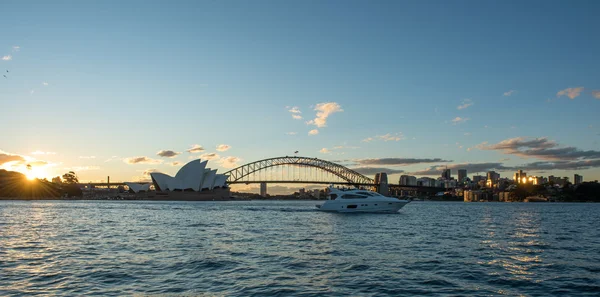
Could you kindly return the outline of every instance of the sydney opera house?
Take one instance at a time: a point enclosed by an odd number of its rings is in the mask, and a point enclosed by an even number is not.
[[[217,169],[212,170],[206,167],[208,162],[198,159],[190,162],[185,165],[178,171],[174,177],[163,173],[157,172],[150,173],[155,192],[146,197],[150,200],[183,200],[192,201],[215,200],[230,200],[230,192],[226,183],[227,175],[221,174],[217,174]],[[133,186],[136,188],[129,188],[136,192],[147,189],[140,186]]]

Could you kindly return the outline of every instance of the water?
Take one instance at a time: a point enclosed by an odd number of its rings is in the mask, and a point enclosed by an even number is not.
[[[336,295],[370,296],[397,295],[457,295],[598,296],[600,289],[600,204],[550,204],[413,202],[396,214],[336,214],[313,211],[315,202],[311,201],[197,202],[59,201],[0,201],[0,296],[36,295],[187,295],[287,296]]]

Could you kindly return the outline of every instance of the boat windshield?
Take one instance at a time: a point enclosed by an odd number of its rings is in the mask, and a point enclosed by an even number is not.
[[[350,194],[345,194],[341,196],[341,198],[346,199],[354,199],[367,198],[367,196],[355,194],[352,194],[348,193]]]
[[[357,192],[357,194],[365,195],[370,196],[381,196],[381,195],[375,192]]]

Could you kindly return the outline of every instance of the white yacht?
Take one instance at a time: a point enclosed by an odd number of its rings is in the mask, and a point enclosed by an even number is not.
[[[396,212],[411,201],[405,200],[400,200],[396,198],[387,197],[373,191],[356,189],[348,190],[343,190],[330,187],[330,191],[326,201],[322,204],[316,206],[320,211],[339,212],[367,212],[390,213]]]

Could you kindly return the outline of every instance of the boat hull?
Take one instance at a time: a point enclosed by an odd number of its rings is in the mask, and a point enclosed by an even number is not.
[[[376,201],[360,202],[332,201],[328,201],[321,205],[317,205],[317,208],[321,211],[329,212],[348,213],[395,213],[410,202],[405,200],[398,200],[394,201]]]

